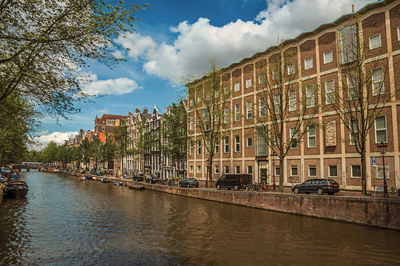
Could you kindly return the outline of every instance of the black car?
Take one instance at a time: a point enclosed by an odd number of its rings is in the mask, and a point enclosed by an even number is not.
[[[216,184],[216,188],[219,190],[223,188],[233,189],[236,191],[239,189],[244,189],[250,184],[252,180],[252,176],[248,174],[224,174],[217,180]]]
[[[197,179],[195,178],[186,178],[184,179],[179,182],[179,186],[184,187],[182,186],[189,187],[199,187],[199,183]]]
[[[153,176],[146,176],[146,183],[150,183],[152,184],[160,182],[161,180],[160,178]]]
[[[339,185],[335,180],[331,179],[310,179],[300,184],[295,185],[292,187],[292,191],[297,194],[300,193],[316,193],[320,195],[326,193],[330,195],[332,195],[335,193],[339,192]]]

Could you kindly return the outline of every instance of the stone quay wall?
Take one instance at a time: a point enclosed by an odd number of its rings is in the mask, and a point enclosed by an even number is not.
[[[391,229],[400,230],[400,200],[397,198],[382,198],[334,196],[324,195],[297,194],[273,192],[254,192],[240,191],[220,190],[197,188],[179,188],[181,187],[142,183],[146,189],[201,199],[269,210],[293,214],[303,215],[353,223]]]

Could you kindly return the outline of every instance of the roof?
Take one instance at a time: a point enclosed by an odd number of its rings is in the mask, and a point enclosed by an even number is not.
[[[104,121],[108,119],[120,119],[120,120],[128,118],[130,116],[120,115],[104,114],[100,117],[102,118],[98,118],[96,115],[95,123],[103,122]]]
[[[359,16],[364,14],[374,9],[380,8],[390,4],[398,0],[386,0],[368,4],[355,13],[347,14],[342,16],[333,22],[324,24],[321,25],[314,30],[309,32],[305,32],[297,36],[296,38],[283,41],[280,45],[276,46],[272,46],[268,48],[263,52],[256,53],[250,57],[245,58],[238,62],[232,64],[226,67],[220,69],[217,71],[223,72],[227,71],[241,65],[245,64],[245,63],[266,55],[269,54],[275,50],[279,49],[279,47],[284,47],[294,43],[300,42],[302,40],[310,36],[316,35],[325,30],[331,28],[335,27],[341,24],[346,21],[351,19],[355,16]],[[206,75],[192,82],[186,84],[186,86],[193,85],[202,81],[206,79],[210,76]]]

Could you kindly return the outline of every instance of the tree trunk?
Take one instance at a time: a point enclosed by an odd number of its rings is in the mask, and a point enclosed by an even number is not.
[[[361,170],[362,188],[362,195],[366,195],[367,194],[366,177],[366,158],[365,151],[362,151],[361,154]]]
[[[280,156],[279,161],[280,165],[279,168],[280,172],[279,179],[279,188],[280,192],[283,192],[284,174],[284,157]]]
[[[211,155],[210,156],[208,160],[208,171],[206,179],[206,187],[208,187],[208,181],[211,181],[212,177],[211,178],[212,172],[212,161],[213,159]]]

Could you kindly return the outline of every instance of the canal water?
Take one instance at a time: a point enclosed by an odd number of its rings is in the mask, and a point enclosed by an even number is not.
[[[0,206],[0,265],[20,264],[27,265],[224,265],[319,265],[323,264],[360,265],[400,265],[400,232],[294,215],[285,214],[207,201],[149,191],[138,191],[94,181],[79,182],[73,178],[38,172],[23,172],[22,176],[30,188],[26,200],[4,199]]]

